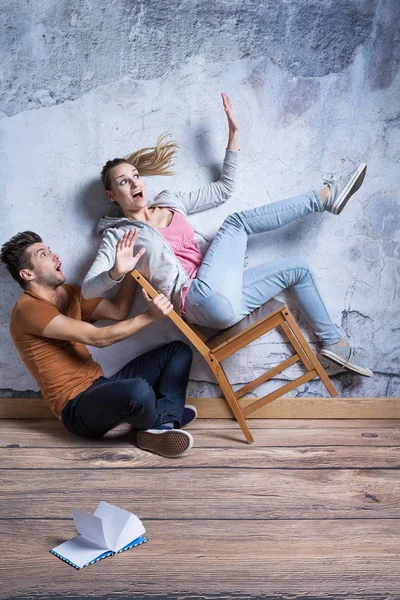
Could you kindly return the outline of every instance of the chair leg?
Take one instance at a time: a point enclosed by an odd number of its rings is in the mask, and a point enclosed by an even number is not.
[[[239,424],[248,443],[251,444],[255,441],[251,433],[241,407],[238,401],[226,375],[222,367],[217,360],[214,358],[208,363],[215,376],[223,394],[225,397],[232,411],[234,416]]]
[[[282,313],[288,325],[297,339],[303,350],[312,364],[331,397],[337,397],[337,391],[331,382],[327,374],[322,365],[308,343],[306,339],[288,309],[284,309]]]
[[[283,331],[299,357],[306,369],[309,371],[313,370],[313,365],[310,361],[307,354],[304,350],[302,345],[286,321],[285,321],[280,325]]]

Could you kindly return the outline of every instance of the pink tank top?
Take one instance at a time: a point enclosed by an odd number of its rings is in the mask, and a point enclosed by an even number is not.
[[[194,231],[188,220],[178,212],[170,209],[173,214],[172,222],[166,227],[155,227],[163,237],[170,245],[175,255],[182,265],[192,281],[196,276],[203,259],[198,247],[197,243],[194,238]],[[191,286],[183,289],[181,297],[181,313],[184,314],[184,306],[185,300]]]

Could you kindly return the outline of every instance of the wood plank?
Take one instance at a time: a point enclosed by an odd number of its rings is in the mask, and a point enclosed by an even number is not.
[[[68,471],[62,470],[38,471],[34,470],[0,471],[1,482],[0,491],[1,513],[3,518],[59,518],[68,514],[72,505],[89,511],[94,502],[103,500],[122,506],[144,518],[165,518],[206,519],[299,519],[342,519],[400,518],[400,470],[305,470],[277,469],[266,472],[262,469],[179,468],[151,469],[101,469],[91,469]]]
[[[279,419],[400,419],[400,398],[312,398],[298,398],[280,398],[252,414],[248,418]],[[29,418],[55,418],[42,399],[38,398],[0,398],[0,419]],[[195,405],[199,413],[199,418],[209,419],[232,418],[229,408],[224,398],[194,398],[188,397],[186,403]],[[244,408],[257,398],[241,398],[240,403]]]
[[[251,453],[244,448],[224,448],[223,452],[216,448],[194,448],[191,452],[172,461],[133,447],[120,449],[114,448],[52,448],[50,453],[48,448],[35,448],[34,452],[29,448],[0,448],[0,470],[31,469],[99,469],[166,468],[190,468],[201,467],[274,469],[280,468],[295,469],[314,469],[337,468],[367,469],[400,468],[400,446],[393,447],[342,446],[330,447],[289,447],[253,448]]]
[[[359,418],[377,419],[384,418],[400,418],[400,398],[279,398],[278,399],[253,413],[248,418],[266,418],[300,419]],[[230,412],[223,398],[198,398],[196,399],[188,399],[187,402],[196,406],[202,418],[230,418]],[[242,398],[239,403],[244,407],[253,402],[254,398]]]
[[[391,428],[400,428],[400,419],[258,419],[254,418],[252,421],[252,428],[267,429],[298,429],[333,428],[346,429],[350,428],[360,429],[368,427]],[[49,427],[58,428],[61,424],[60,420],[49,417],[48,419],[0,419],[0,432],[2,428],[14,427],[19,428],[22,423],[27,427],[33,427],[37,424],[48,424]],[[234,419],[198,419],[191,424],[191,429],[238,429],[239,427]]]
[[[299,429],[293,426],[298,421],[270,421],[260,420],[254,422],[253,432],[256,443],[251,447],[332,446],[400,446],[400,423],[396,421],[367,420],[361,421],[299,421]],[[14,446],[54,448],[58,447],[105,448],[132,448],[133,438],[129,424],[124,424],[109,432],[103,440],[90,440],[73,435],[66,430],[60,421],[54,419],[38,420],[28,419],[0,420],[0,447]],[[227,447],[248,449],[238,425],[232,420],[211,421],[207,420],[197,420],[190,428],[194,438],[196,448],[216,448]],[[314,423],[320,427],[310,427]]]
[[[256,428],[263,429],[314,429],[319,427],[324,428],[337,428],[341,429],[352,428],[378,427],[379,428],[400,428],[400,419],[272,419],[252,418],[251,423],[252,429]],[[233,419],[197,419],[191,426],[191,428],[200,429],[236,429],[238,426]]]
[[[48,549],[75,534],[72,521],[39,521],[0,522],[0,545],[3,550],[0,598],[66,599],[71,598],[164,600],[210,598],[221,600],[262,598],[266,600],[292,600],[296,598],[319,600],[378,600],[397,599],[400,586],[400,546],[397,520],[370,520],[366,531],[364,521],[234,521],[165,521],[143,520],[150,540],[140,547],[106,559],[78,572],[51,554]],[[70,506],[66,507],[64,518],[71,516]],[[93,500],[89,506],[92,512],[97,502]]]

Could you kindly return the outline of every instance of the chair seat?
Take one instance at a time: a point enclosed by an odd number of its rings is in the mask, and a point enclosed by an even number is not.
[[[234,325],[215,334],[207,338],[206,345],[212,350],[218,347],[222,344],[232,339],[250,329],[253,327],[259,326],[263,321],[282,310],[285,304],[275,299],[271,299],[252,312]],[[210,330],[197,326],[196,327],[207,336],[207,334]]]

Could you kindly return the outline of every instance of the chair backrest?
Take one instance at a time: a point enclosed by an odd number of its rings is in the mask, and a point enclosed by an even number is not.
[[[178,328],[196,348],[204,357],[209,357],[210,351],[207,345],[205,343],[207,337],[195,327],[189,326],[175,310],[173,310],[167,315]],[[131,276],[136,280],[152,299],[159,294],[148,281],[142,276],[138,270],[131,271]]]

